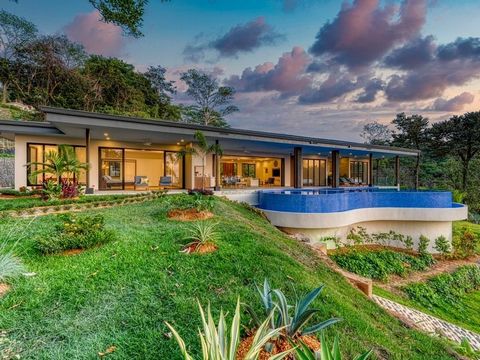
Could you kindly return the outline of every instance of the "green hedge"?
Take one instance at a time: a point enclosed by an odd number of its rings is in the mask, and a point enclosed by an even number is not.
[[[330,256],[339,266],[349,271],[365,277],[381,280],[387,280],[389,275],[395,274],[403,277],[413,270],[418,271],[422,271],[428,269],[435,262],[432,256],[427,254],[416,256],[409,255],[401,252],[397,252],[389,250],[383,250],[377,251],[362,249],[355,249],[342,253],[334,254]]]

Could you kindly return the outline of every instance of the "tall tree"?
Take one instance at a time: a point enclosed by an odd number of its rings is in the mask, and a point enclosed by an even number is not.
[[[453,155],[460,160],[462,168],[462,189],[466,190],[468,186],[469,173],[471,161],[480,153],[480,112],[471,112],[458,116],[452,116],[450,119],[434,124],[431,129],[431,147],[434,154],[441,156]]]
[[[233,87],[220,86],[216,79],[195,69],[191,69],[181,75],[181,79],[187,84],[188,88],[186,92],[194,101],[196,105],[188,106],[186,109],[185,115],[188,122],[206,125],[210,125],[220,127],[228,127],[224,117],[234,112],[239,111],[237,107],[231,104],[234,98],[235,91]]]
[[[364,140],[366,144],[383,145],[388,144],[392,136],[392,132],[387,125],[382,124],[376,121],[372,122],[364,125],[362,133],[360,135]]]
[[[86,56],[82,46],[72,42],[61,35],[39,37],[18,48],[16,57],[13,63],[14,75],[11,81],[11,91],[15,97],[30,105],[51,105],[78,108],[82,107],[85,88],[86,84],[79,75],[78,67],[82,66]]]
[[[12,62],[13,59],[17,53],[17,48],[23,46],[37,36],[37,29],[35,25],[27,20],[4,10],[0,10],[0,80],[2,83],[2,102],[4,103],[8,101],[8,89],[13,75]]]
[[[410,148],[418,150],[426,149],[428,145],[429,134],[428,130],[429,126],[429,122],[427,118],[416,114],[408,116],[404,113],[399,113],[392,122],[396,129],[393,134],[393,139],[392,144],[398,146]],[[414,178],[415,188],[418,188],[419,184],[420,154],[416,158],[414,170]]]

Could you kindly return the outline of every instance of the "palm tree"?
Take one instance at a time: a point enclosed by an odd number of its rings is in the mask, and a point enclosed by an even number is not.
[[[200,156],[202,160],[202,191],[205,187],[205,163],[206,157],[210,154],[214,154],[217,156],[223,156],[223,151],[219,144],[213,144],[209,145],[204,135],[201,131],[196,131],[194,135],[194,139],[196,140],[196,147],[191,147],[183,149],[177,154],[180,158],[185,156],[188,154]]]
[[[89,164],[81,162],[76,155],[74,147],[67,145],[59,145],[58,151],[49,151],[45,156],[45,162],[32,162],[27,164],[28,168],[36,168],[36,170],[32,171],[30,177],[34,178],[40,174],[50,174],[55,178],[58,184],[62,184],[62,177],[68,179],[72,178],[74,179],[78,178],[80,171],[89,169]]]

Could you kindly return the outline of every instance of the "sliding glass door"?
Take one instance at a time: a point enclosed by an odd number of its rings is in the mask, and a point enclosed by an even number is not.
[[[149,184],[150,188],[158,188],[162,177],[167,176],[171,177],[171,186],[175,188],[183,188],[183,159],[179,157],[177,152],[171,152],[160,150],[121,148],[99,148],[100,174],[100,182],[99,188],[102,190],[135,190],[135,178],[140,177]]]
[[[303,186],[326,186],[326,160],[322,159],[303,159]]]

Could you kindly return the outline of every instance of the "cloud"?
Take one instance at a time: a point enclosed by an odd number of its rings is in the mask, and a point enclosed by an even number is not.
[[[69,39],[83,45],[87,52],[100,55],[109,56],[120,56],[126,44],[126,40],[122,35],[122,29],[114,24],[102,22],[100,13],[96,10],[89,13],[84,13],[76,15],[72,22],[65,26],[63,30]]]
[[[198,44],[199,39],[203,38],[203,34],[197,35],[193,44],[188,44],[185,48],[183,53],[187,60],[198,62],[204,58],[206,51],[213,50],[218,54],[218,57],[236,57],[241,53],[251,52],[263,46],[276,44],[280,40],[284,39],[284,35],[278,33],[266,22],[264,17],[259,17],[244,24],[239,24],[231,28],[228,32],[214,40]]]
[[[384,62],[385,66],[406,70],[418,68],[418,67],[428,63],[433,60],[436,49],[436,46],[434,42],[434,37],[431,35],[423,38],[419,37],[399,48],[395,49],[385,58]]]
[[[365,85],[363,93],[359,95],[356,101],[360,103],[369,103],[375,101],[378,92],[382,91],[384,89],[385,85],[384,81],[381,81],[383,80],[377,78],[373,78]]]
[[[474,95],[468,92],[464,92],[459,95],[447,100],[442,98],[438,98],[434,101],[433,106],[433,110],[442,111],[454,112],[463,110],[465,105],[473,103],[474,99]]]
[[[480,38],[475,38],[461,39],[461,38],[451,43],[439,46],[435,56],[428,62],[411,69],[400,75],[398,74],[393,75],[388,82],[385,90],[388,100],[395,101],[412,101],[429,99],[442,96],[443,92],[450,86],[461,86],[476,78],[480,78]]]
[[[365,84],[366,79],[363,77],[356,77],[348,73],[336,72],[330,72],[326,80],[322,82],[319,86],[311,88],[303,93],[299,98],[299,103],[304,104],[314,104],[330,102],[335,99],[345,95],[351,92],[362,88]]]
[[[445,61],[453,60],[459,58],[467,58],[480,59],[480,38],[468,37],[470,38],[457,38],[454,42],[444,45],[439,46],[438,53],[438,58]]]
[[[277,64],[267,62],[257,66],[254,69],[250,68],[245,68],[240,76],[236,75],[230,77],[226,82],[229,85],[234,87],[241,92],[270,91],[278,91],[282,97],[286,97],[298,94],[311,85],[311,78],[305,74],[305,70],[311,60],[303,48],[296,46],[289,52],[284,53],[279,59]]]
[[[320,30],[316,37],[316,40],[310,49],[311,55],[333,57],[338,64],[343,64],[352,69],[367,66],[379,60],[390,50],[395,46],[417,36],[425,22],[427,5],[427,0],[404,0],[400,7],[391,4],[380,7],[380,0],[355,0],[352,4],[344,3],[336,18],[331,22],[326,23]]]

